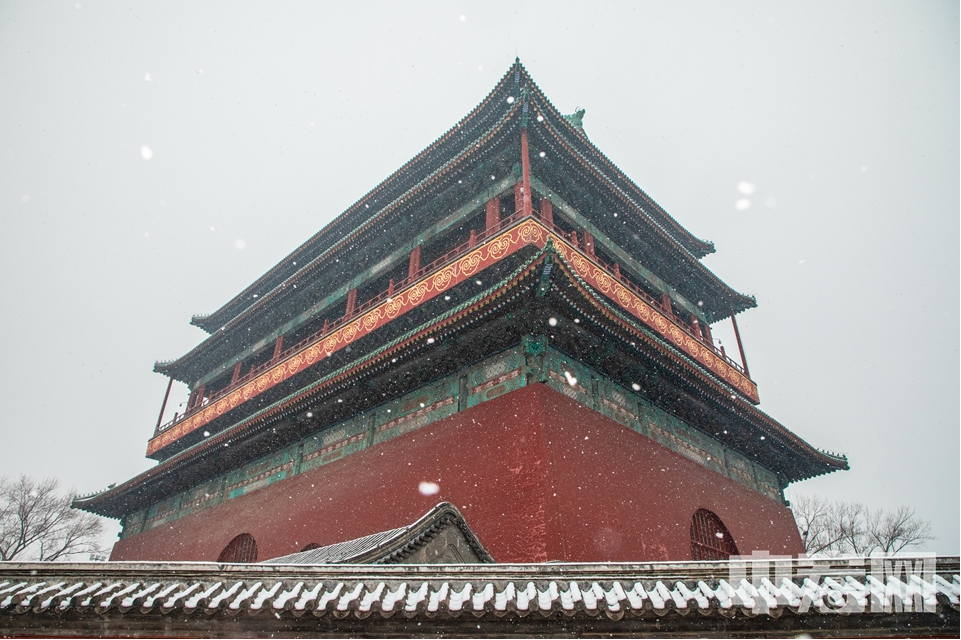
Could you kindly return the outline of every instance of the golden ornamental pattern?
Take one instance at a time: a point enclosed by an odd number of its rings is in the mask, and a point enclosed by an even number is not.
[[[560,255],[572,266],[576,273],[593,287],[607,296],[627,311],[654,329],[672,343],[755,402],[759,400],[756,385],[747,377],[715,354],[711,349],[689,334],[681,327],[655,310],[637,295],[619,283],[605,271],[586,258],[563,238],[553,233],[547,233]]]

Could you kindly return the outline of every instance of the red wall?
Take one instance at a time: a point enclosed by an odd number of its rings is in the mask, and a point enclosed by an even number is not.
[[[742,553],[765,549],[773,554],[799,554],[803,549],[790,511],[783,506],[693,462],[537,383],[334,462],[117,542],[111,560],[214,560],[234,536],[246,532],[256,537],[260,560],[295,552],[311,542],[326,545],[409,524],[442,500],[456,504],[485,546],[499,562],[690,560],[690,526],[693,511],[705,507],[720,516]],[[437,482],[441,493],[425,497],[418,491],[421,481]]]

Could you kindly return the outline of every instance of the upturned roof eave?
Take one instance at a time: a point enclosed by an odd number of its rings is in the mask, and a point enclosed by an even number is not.
[[[567,132],[587,153],[602,164],[638,198],[644,203],[653,208],[653,212],[660,220],[651,220],[696,258],[702,258],[716,251],[713,242],[700,239],[695,236],[668,213],[649,195],[638,186],[587,137],[583,130],[579,130],[567,121],[546,95],[525,71],[525,76],[537,97],[552,113],[555,127]]]
[[[715,289],[716,297],[729,300],[725,308],[715,315],[720,320],[757,306],[756,299],[752,296],[741,293],[731,287],[701,262],[699,257],[679,243],[654,220],[645,214],[640,206],[634,200],[629,200],[630,206],[638,209],[641,213],[633,212],[651,225],[656,234],[660,233],[663,239],[667,241],[668,250],[673,250],[677,257],[696,270],[704,280],[704,284]],[[569,138],[559,138],[567,148],[563,149],[589,170],[595,172],[595,178],[608,184],[615,195],[628,196],[604,173],[590,164],[589,159],[585,158],[582,153],[572,146]],[[565,127],[578,136],[582,136],[548,103],[549,107],[555,111],[550,115],[553,122],[549,124],[545,118],[545,129],[556,134],[560,133],[557,127]]]
[[[742,412],[747,419],[763,432],[765,436],[775,438],[787,447],[807,460],[808,465],[795,460],[795,465],[805,468],[805,472],[798,474],[783,473],[791,483],[840,470],[848,470],[847,457],[821,451],[808,443],[799,436],[747,401],[740,402],[736,401],[727,404],[735,413]],[[642,333],[648,333],[637,326],[633,320],[624,316],[600,296],[578,276],[562,256],[555,254],[561,266],[560,270],[569,280],[577,285],[577,289],[596,306],[605,308],[620,319]],[[711,374],[701,371],[702,367],[682,354],[676,352],[675,359],[686,363],[688,367],[698,372],[701,378],[720,389],[728,390],[731,388]],[[655,339],[663,348],[675,351],[666,341]]]

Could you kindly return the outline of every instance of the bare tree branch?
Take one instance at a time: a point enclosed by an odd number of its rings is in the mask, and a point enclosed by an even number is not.
[[[59,494],[59,481],[50,478],[39,481],[21,475],[16,481],[0,476],[0,560],[24,559],[50,561],[81,555],[104,552],[98,541],[103,530],[103,522],[99,517],[69,508],[71,497]]]
[[[859,502],[829,501],[822,496],[798,496],[792,503],[792,510],[807,554],[813,556],[870,555],[875,552],[896,553],[910,547],[919,547],[935,539],[931,532],[930,522],[918,518],[913,508],[902,506],[893,511],[869,509]]]

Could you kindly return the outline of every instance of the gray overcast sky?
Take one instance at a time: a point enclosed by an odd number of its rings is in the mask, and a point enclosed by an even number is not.
[[[718,250],[705,263],[734,288],[757,296],[760,307],[738,317],[751,371],[758,383],[763,409],[815,446],[848,454],[852,470],[794,485],[788,495],[816,492],[887,508],[909,503],[935,524],[937,552],[959,554],[959,15],[956,2],[657,2],[319,3],[30,1],[0,4],[0,404],[3,410],[0,468],[4,474],[56,475],[83,493],[125,480],[154,464],[143,457],[167,382],[151,365],[184,354],[205,336],[187,323],[192,314],[212,312],[459,120],[483,98],[518,55],[554,104],[564,112],[586,107],[585,129],[595,144],[695,235],[715,241]],[[737,191],[741,180],[757,186],[750,196]]]

